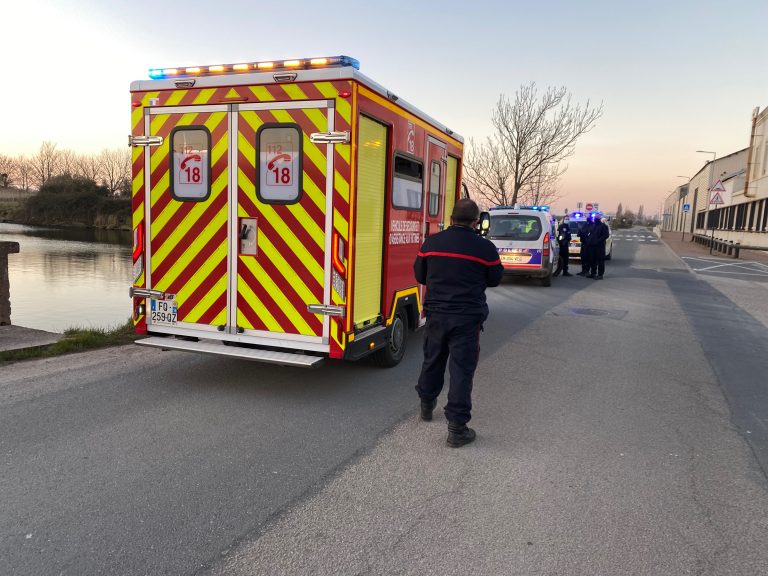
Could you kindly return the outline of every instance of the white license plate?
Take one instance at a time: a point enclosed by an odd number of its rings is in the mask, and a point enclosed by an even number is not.
[[[527,262],[531,259],[529,255],[515,255],[503,254],[501,257],[501,261],[504,262],[514,263]]]
[[[152,299],[151,304],[150,317],[151,323],[156,324],[175,325],[177,322],[177,306],[175,301],[171,300],[156,300]]]

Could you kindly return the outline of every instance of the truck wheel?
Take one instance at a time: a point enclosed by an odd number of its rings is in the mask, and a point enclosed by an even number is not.
[[[372,355],[374,363],[382,367],[393,367],[400,363],[405,354],[408,335],[408,326],[406,320],[405,312],[401,309],[395,316],[388,335],[386,345]]]

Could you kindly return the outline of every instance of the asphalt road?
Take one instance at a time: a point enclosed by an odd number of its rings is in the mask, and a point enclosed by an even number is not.
[[[0,572],[17,575],[86,574],[747,574],[768,573],[768,399],[764,377],[768,347],[765,325],[692,273],[662,243],[616,240],[604,281],[557,277],[549,289],[527,280],[510,280],[488,293],[492,312],[484,333],[475,396],[476,444],[459,450],[446,449],[443,422],[419,423],[414,385],[420,364],[420,335],[413,335],[405,361],[394,369],[332,362],[312,371],[131,347],[8,366],[0,370]]]

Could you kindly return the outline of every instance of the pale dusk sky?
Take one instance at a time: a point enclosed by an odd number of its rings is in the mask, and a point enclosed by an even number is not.
[[[281,3],[237,0],[228,2],[177,1],[25,0],[4,6],[0,51],[3,74],[0,95],[0,155],[34,154],[45,140],[82,154],[126,145],[130,114],[129,82],[147,78],[149,68],[343,54],[359,59],[362,72],[470,140],[483,140],[491,131],[490,114],[501,93],[512,97],[520,85],[535,81],[542,92],[548,85],[567,87],[577,102],[604,103],[604,116],[579,142],[559,186],[563,196],[553,207],[574,209],[577,201],[598,202],[602,210],[613,211],[619,203],[635,211],[640,203],[652,215],[668,193],[698,171],[711,156],[694,152],[707,149],[723,156],[747,147],[752,108],[768,106],[768,4],[765,0],[697,1],[682,0],[550,2],[490,1],[291,1]]]

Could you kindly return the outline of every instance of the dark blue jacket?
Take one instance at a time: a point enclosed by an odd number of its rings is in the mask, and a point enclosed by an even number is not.
[[[427,313],[434,312],[451,314],[478,315],[485,319],[488,314],[485,293],[486,287],[498,286],[503,276],[503,270],[497,250],[494,244],[470,228],[459,226],[452,226],[443,231],[428,237],[423,244],[414,264],[414,272],[416,280],[427,287],[424,306]]]
[[[610,234],[608,226],[602,222],[594,223],[587,239],[587,246],[597,246],[604,245]]]

